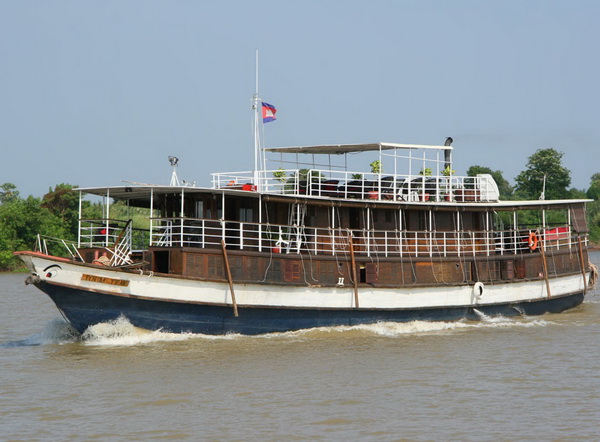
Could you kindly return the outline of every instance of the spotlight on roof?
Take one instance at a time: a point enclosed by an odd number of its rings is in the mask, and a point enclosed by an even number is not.
[[[168,159],[172,167],[173,166],[177,166],[178,162],[178,158],[174,156],[169,156]]]

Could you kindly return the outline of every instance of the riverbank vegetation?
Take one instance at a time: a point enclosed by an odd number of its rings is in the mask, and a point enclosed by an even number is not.
[[[78,193],[73,191],[73,185],[63,183],[57,185],[40,198],[32,196],[22,197],[14,183],[5,183],[0,185],[0,271],[15,270],[21,267],[20,261],[13,256],[13,251],[34,249],[38,233],[75,242],[77,238],[79,201]],[[514,186],[505,179],[501,171],[495,171],[486,166],[474,165],[468,169],[467,175],[472,176],[485,173],[492,175],[498,185],[501,200],[589,198],[594,201],[587,204],[587,217],[591,242],[600,245],[600,172],[591,177],[590,185],[587,190],[571,188],[571,172],[562,165],[563,153],[551,148],[539,150],[529,157],[525,169],[516,177]],[[111,211],[116,215],[126,215],[134,220],[134,226],[143,228],[147,213],[138,213],[120,203],[111,204]],[[82,207],[83,217],[89,219],[102,218],[103,209],[102,202],[84,201]]]

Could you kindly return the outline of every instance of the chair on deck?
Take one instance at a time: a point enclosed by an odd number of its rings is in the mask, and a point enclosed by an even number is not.
[[[344,185],[338,186],[338,192],[340,196],[347,198],[359,198],[362,192],[363,183],[363,179],[358,179],[349,181]]]
[[[326,180],[318,182],[311,182],[311,195],[323,196],[330,197],[338,197],[338,189],[337,185],[339,182],[339,180]]]

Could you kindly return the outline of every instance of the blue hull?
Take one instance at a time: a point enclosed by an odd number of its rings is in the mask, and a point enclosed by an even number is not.
[[[348,326],[381,322],[438,321],[455,321],[463,319],[481,319],[471,306],[463,306],[442,308],[386,310],[321,309],[263,308],[239,308],[239,317],[234,316],[232,307],[182,303],[135,298],[86,291],[74,288],[40,282],[35,285],[50,297],[75,329],[82,333],[91,325],[112,320],[124,315],[134,326],[151,330],[162,330],[178,333],[187,332],[218,335],[228,333],[237,333],[250,335],[331,326]],[[539,315],[546,313],[558,313],[583,303],[584,293],[576,293],[561,297],[538,301],[475,307],[480,312],[489,316],[499,316]]]

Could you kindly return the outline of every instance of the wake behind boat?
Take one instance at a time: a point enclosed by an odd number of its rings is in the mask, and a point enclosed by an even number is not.
[[[533,315],[561,311],[580,305],[595,276],[588,259],[585,200],[500,201],[497,186],[491,175],[457,176],[452,169],[452,139],[440,146],[386,143],[266,148],[256,147],[254,171],[213,173],[211,188],[181,185],[176,175],[177,159],[170,157],[173,172],[170,186],[134,185],[77,189],[81,200],[88,195],[104,196],[104,213],[100,219],[84,219],[80,206],[79,236],[76,243],[61,242],[71,253],[67,258],[48,252],[48,238],[41,237],[36,251],[16,252],[32,272],[27,281],[49,295],[67,320],[81,333],[91,325],[124,316],[136,327],[174,332],[259,334],[326,326],[366,324],[387,321],[479,319],[481,315]],[[131,219],[116,217],[111,210],[111,200],[122,201],[132,208],[143,208],[147,214],[146,224],[134,226]],[[348,170],[347,155],[365,156],[368,170]]]

